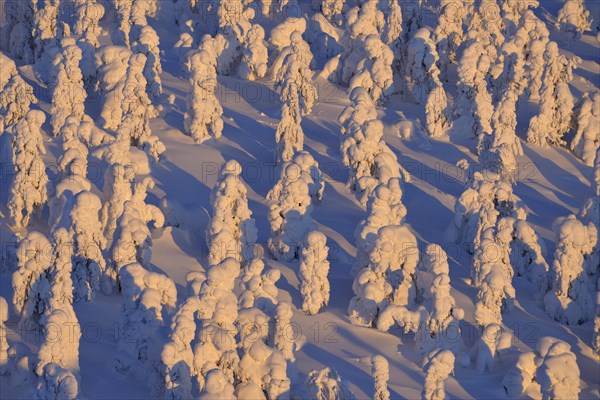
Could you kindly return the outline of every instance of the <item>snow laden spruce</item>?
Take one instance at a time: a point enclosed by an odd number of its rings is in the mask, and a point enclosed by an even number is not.
[[[27,227],[33,214],[40,212],[47,201],[47,190],[48,178],[45,164],[42,157],[46,152],[42,134],[42,126],[46,120],[46,115],[40,110],[30,110],[20,121],[11,127],[8,133],[12,135],[12,160],[15,170],[11,184],[7,206],[12,226],[16,229],[22,229]]]
[[[302,310],[308,315],[316,314],[322,307],[327,305],[329,301],[330,291],[330,286],[327,276],[330,268],[329,261],[327,260],[329,249],[326,244],[327,237],[319,231],[311,231],[306,234],[300,252],[299,260],[300,258],[299,272],[301,284],[300,289],[303,299]]]
[[[208,261],[210,265],[218,264],[229,256],[240,262],[246,262],[254,257],[254,246],[257,241],[257,231],[252,214],[248,206],[247,191],[245,184],[242,179],[242,167],[236,160],[230,160],[221,167],[219,178],[211,193],[211,201],[213,208],[213,213],[206,234],[209,251],[208,256]]]
[[[312,72],[310,68],[312,56],[309,46],[303,39],[299,32],[295,31],[290,35],[290,44],[282,49],[278,57],[274,62],[273,71],[276,87],[281,87],[281,93],[280,97],[282,102],[281,119],[276,129],[277,155],[278,164],[290,161],[295,152],[303,150],[304,144],[304,135],[301,125],[302,117],[310,114],[317,95],[316,89],[312,81]]]
[[[316,226],[311,214],[314,204],[319,203],[322,199],[324,188],[324,179],[318,168],[318,164],[308,152],[301,151],[295,154],[291,161],[283,165],[279,180],[266,196],[269,206],[268,218],[271,226],[271,236],[269,240],[269,250],[276,259],[291,261],[299,256],[302,242],[307,232],[314,230]]]
[[[202,143],[211,137],[220,138],[223,128],[223,122],[222,118],[223,110],[215,94],[216,86],[216,72],[215,61],[207,51],[200,51],[191,58],[191,71],[190,82],[192,86],[192,91],[188,94],[187,103],[187,110],[185,114],[185,131],[193,138],[196,143]]]
[[[387,184],[390,180],[400,178],[404,181],[410,181],[410,175],[399,163],[395,154],[389,147],[382,138],[384,128],[382,123],[377,118],[377,112],[374,104],[367,92],[362,88],[355,88],[350,95],[351,104],[346,107],[338,119],[341,125],[342,135],[340,146],[343,164],[351,169],[347,186],[359,195],[362,204],[365,204],[369,194],[379,183]]]
[[[538,340],[535,351],[529,351],[520,353],[515,364],[505,376],[502,382],[505,391],[509,398],[519,398],[526,394],[534,384],[539,385],[541,393],[543,399],[562,398],[578,398],[580,391],[580,382],[579,378],[580,372],[576,359],[569,345],[563,341],[552,337],[543,337]]]
[[[31,104],[37,103],[37,99],[33,93],[33,88],[22,79],[18,71],[14,62],[0,51],[0,63],[2,67],[0,70],[0,135],[8,127],[18,122],[26,115],[30,108]]]

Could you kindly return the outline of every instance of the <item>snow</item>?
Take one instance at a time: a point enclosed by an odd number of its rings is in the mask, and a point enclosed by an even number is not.
[[[389,379],[389,364],[386,358],[380,355],[375,355],[371,358],[372,370],[372,374],[374,382],[374,398],[378,400],[390,400],[390,393],[387,387],[387,383]]]
[[[334,398],[341,400],[350,400],[354,398],[347,385],[341,378],[336,371],[329,368],[323,368],[325,369],[312,371],[308,374],[306,384],[308,388],[311,398],[322,400]]]
[[[216,60],[212,59],[209,53],[205,51],[200,51],[191,58],[192,72],[190,79],[193,89],[188,95],[187,104],[187,110],[185,116],[185,131],[193,138],[196,143],[201,143],[211,137],[220,138],[223,127],[223,121],[221,117],[223,112],[222,108],[218,100],[215,96],[216,71],[215,66]]]
[[[108,1],[36,2],[24,0],[2,8],[0,92],[0,248],[0,294],[8,304],[0,307],[0,398],[258,398],[597,398],[599,310],[598,285],[598,47],[595,23],[585,23],[600,10],[593,1],[490,1],[462,4],[456,16],[451,1],[256,1]],[[50,340],[55,323],[79,326],[81,337],[71,342]],[[235,252],[211,260],[210,244],[229,240],[233,235]],[[413,83],[428,85],[419,105],[412,93]],[[559,11],[580,3],[591,12],[568,15]],[[66,84],[82,89],[74,103]],[[33,319],[37,331],[22,330]]]
[[[444,386],[444,382],[453,371],[454,359],[453,353],[448,350],[441,350],[432,355],[428,363],[425,367],[426,373],[423,395],[423,399],[445,399],[446,395]]]
[[[312,231],[306,234],[300,253],[300,262],[299,271],[301,282],[301,286],[300,290],[304,300],[302,308],[305,313],[309,314],[316,314],[322,307],[327,305],[329,301],[330,291],[330,286],[327,276],[329,271],[330,265],[327,259],[329,249],[326,245],[326,236],[317,231]]]

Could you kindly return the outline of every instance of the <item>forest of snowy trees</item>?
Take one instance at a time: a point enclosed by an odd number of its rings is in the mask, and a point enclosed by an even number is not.
[[[0,42],[0,397],[47,400],[112,398],[201,399],[274,399],[511,398],[573,399],[600,397],[600,41],[600,6],[584,0],[256,0],[3,0]],[[462,179],[446,179],[449,168]],[[523,176],[533,166],[535,179]],[[101,331],[91,340],[91,326]]]

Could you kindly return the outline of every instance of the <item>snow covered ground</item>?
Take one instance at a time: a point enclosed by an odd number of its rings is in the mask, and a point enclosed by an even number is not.
[[[279,179],[281,166],[277,164],[275,133],[282,113],[278,92],[266,78],[250,82],[229,76],[217,76],[216,97],[223,109],[222,137],[197,144],[185,133],[184,118],[190,85],[173,46],[178,39],[176,26],[149,17],[149,22],[160,38],[164,111],[150,121],[151,131],[167,148],[157,164],[133,147],[131,161],[139,179],[150,175],[156,184],[148,192],[147,203],[161,207],[161,199],[166,198],[171,207],[164,208],[167,226],[151,229],[152,245],[151,270],[169,276],[177,286],[178,304],[186,298],[186,274],[209,267],[205,232],[212,214],[210,195],[225,162],[236,159],[242,167],[242,177],[248,186],[247,197],[267,266],[280,271],[278,300],[291,302],[294,311],[291,326],[295,335],[305,335],[305,345],[294,355],[301,374],[326,367],[335,369],[358,399],[374,397],[370,357],[380,353],[388,359],[390,374],[388,386],[392,398],[420,398],[424,382],[422,359],[415,347],[415,335],[395,327],[386,332],[352,324],[347,314],[354,278],[351,272],[356,254],[354,229],[365,216],[365,209],[346,185],[350,171],[343,165],[339,150],[341,133],[338,117],[349,103],[347,89],[314,76],[318,95],[311,112],[301,118],[305,149],[316,159],[326,182],[322,202],[314,205],[312,216],[319,231],[326,235],[329,249],[329,279],[331,290],[329,303],[315,315],[303,314],[298,261],[278,261],[267,252],[270,229],[266,196]],[[470,285],[472,258],[462,246],[449,242],[443,234],[454,217],[454,204],[465,189],[467,174],[455,164],[463,158],[475,162],[476,139],[465,137],[456,125],[449,135],[433,138],[426,134],[424,107],[415,103],[412,96],[396,94],[377,113],[384,126],[384,139],[412,180],[404,185],[402,201],[407,210],[405,221],[416,236],[421,252],[430,243],[440,244],[448,254],[452,294],[465,316],[460,325],[467,349],[473,347],[482,335],[473,317],[478,289]],[[547,246],[547,261],[551,264],[556,244],[552,226],[554,219],[576,213],[591,194],[593,171],[565,147],[542,148],[525,142],[529,121],[538,109],[531,101],[517,107],[517,135],[522,139],[523,155],[517,157],[516,182],[512,188],[528,209],[528,221]],[[114,371],[113,365],[118,342],[136,333],[121,329],[121,294],[106,295],[99,292],[93,301],[73,304],[82,332],[79,350],[81,399],[149,399],[147,383],[128,378]],[[592,346],[594,320],[578,325],[559,324],[547,315],[536,285],[523,277],[515,277],[512,282],[516,292],[514,309],[503,317],[503,326],[514,333],[514,346],[522,351],[535,350],[539,338],[550,335],[570,344],[581,373],[581,398],[600,398],[600,364]],[[478,374],[473,366],[457,367],[446,381],[446,393],[452,398],[506,398],[501,382],[520,354],[515,349],[499,355],[493,370]],[[559,41],[560,54],[582,58],[570,86],[575,99],[593,88],[600,88],[600,44],[589,31],[581,39],[568,45]],[[60,140],[51,134],[51,97],[30,66],[17,63],[21,76],[33,87],[39,103],[33,107],[47,113],[43,139],[48,152],[44,156],[51,184],[57,183],[57,162],[62,151]],[[24,342],[35,354],[42,342],[38,333],[20,330],[16,314],[12,311],[6,327],[9,344]],[[2,161],[1,203],[4,216],[12,177],[11,148],[6,134],[0,137]],[[0,378],[0,398],[29,398],[34,381],[15,386],[8,375]],[[89,156],[87,177],[95,194],[102,195],[105,164]],[[562,1],[546,0],[534,11],[544,22],[554,21]],[[457,64],[451,64],[444,85],[451,103],[456,96]],[[0,273],[0,295],[10,301],[13,295],[10,271]],[[42,218],[34,217],[26,230],[48,234],[47,211]],[[96,122],[100,120],[101,104],[88,97],[84,111]],[[1,240],[5,253],[15,245],[8,227],[2,223]],[[102,20],[101,44],[110,43],[111,21]],[[168,340],[170,322],[158,329],[162,341]],[[593,0],[585,4],[598,17],[600,7]],[[540,398],[539,387],[532,385],[527,394],[533,398]],[[551,40],[560,40],[554,28],[549,26]],[[303,10],[312,14],[309,3],[300,1]],[[173,96],[174,104],[167,106],[167,97]],[[168,226],[176,219],[180,226]]]

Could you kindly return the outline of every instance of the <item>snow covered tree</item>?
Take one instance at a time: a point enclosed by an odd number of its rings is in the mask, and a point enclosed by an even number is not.
[[[37,385],[35,396],[36,399],[45,400],[57,399],[76,400],[79,395],[79,384],[75,375],[66,369],[65,369],[54,363],[50,363],[45,365],[40,375],[40,379]]]
[[[128,264],[137,262],[148,268],[150,262],[152,241],[151,234],[146,222],[135,207],[131,200],[127,200],[123,205],[122,213],[117,221],[117,225],[110,250],[111,260],[109,267],[106,272],[106,281],[103,286],[103,290],[110,293],[114,287],[117,287],[120,279],[120,272],[121,268]]]
[[[502,45],[499,58],[497,62],[503,65],[502,73],[496,79],[494,89],[498,103],[492,117],[492,124],[493,130],[487,134],[479,136],[477,151],[481,156],[480,160],[489,169],[504,176],[511,178],[515,172],[516,168],[515,156],[523,155],[522,147],[516,133],[517,122],[516,115],[517,103],[525,88],[524,61],[521,38],[513,37]]]
[[[376,238],[378,230],[385,226],[402,224],[407,212],[406,208],[402,202],[402,189],[400,179],[390,179],[387,184],[380,184],[369,193],[366,203],[367,213],[365,218],[359,222],[354,232],[355,243],[357,250],[355,262],[352,271],[355,274],[368,265],[369,261],[369,254]]]
[[[128,166],[129,160],[122,160],[127,164],[122,164],[118,162],[111,165],[106,169],[104,176],[104,187],[103,193],[104,199],[101,214],[101,218],[104,236],[111,241],[114,233],[117,228],[117,222],[123,211],[125,202],[131,199],[132,195],[132,188],[131,181],[133,173]]]
[[[37,100],[33,93],[33,88],[23,80],[20,75],[13,60],[0,51],[0,64],[3,66],[0,69],[0,135],[5,128],[17,123],[26,115],[32,103],[37,103]]]
[[[66,244],[58,241],[53,247],[43,235],[37,232],[32,232],[18,245],[17,254],[19,268],[13,275],[13,302],[17,311],[21,315],[20,328],[25,331],[41,333],[43,338],[38,355],[37,374],[41,376],[44,365],[51,362],[58,363],[78,375],[79,326],[71,305],[70,256],[70,249],[60,248]],[[29,361],[26,355],[22,357],[22,351],[11,346],[9,353],[10,362],[14,363],[14,368],[9,371],[13,384],[18,385],[29,373]]]
[[[113,3],[116,11],[115,15],[117,24],[117,30],[112,32],[111,33],[111,37],[114,42],[119,45],[123,45],[129,47],[130,42],[131,22],[132,9],[134,0],[114,0]]]
[[[426,103],[428,94],[436,87],[441,86],[439,78],[440,71],[437,65],[439,58],[434,41],[432,40],[430,30],[426,28],[421,28],[414,36],[408,44],[405,71],[414,99],[420,104]]]
[[[241,176],[243,167],[235,160],[230,160],[222,166],[218,180],[211,194],[211,201],[213,208],[213,215],[207,228],[207,244],[209,248],[208,261],[210,265],[218,264],[227,257],[232,257],[241,262],[246,262],[254,257],[254,246],[257,240],[257,231],[252,213],[248,207],[247,190]]]
[[[323,179],[318,168],[318,163],[306,152],[298,152],[293,159],[282,167],[280,179],[267,195],[269,206],[268,218],[271,226],[271,236],[269,240],[269,251],[278,259],[289,261],[295,259],[299,254],[299,249],[306,233],[316,228],[311,213],[315,200],[320,200],[324,185]]]
[[[595,351],[597,355],[600,355],[600,297],[597,292],[596,295],[596,315],[594,321],[594,332],[592,346]]]
[[[345,15],[347,27],[347,34],[351,40],[358,39],[362,39],[371,34],[380,35],[384,30],[386,22],[384,13],[379,9],[378,1],[374,0],[366,0],[349,10]]]
[[[39,376],[43,376],[44,369],[47,365],[54,364],[69,372],[78,380],[79,372],[79,343],[81,335],[81,329],[77,318],[73,309],[72,304],[68,303],[59,308],[53,309],[49,309],[42,319],[42,333],[43,339],[38,354],[38,360],[36,372]]]
[[[499,72],[494,72],[495,78],[493,82],[493,94],[495,102],[500,102],[503,98],[516,96],[518,100],[525,89],[526,84],[525,65],[525,51],[526,43],[525,38],[516,35],[508,39],[499,47],[495,70]]]
[[[205,387],[207,374],[215,368],[220,368],[231,384],[235,383],[234,376],[238,376],[239,357],[236,350],[237,344],[235,338],[238,332],[235,322],[238,316],[237,297],[232,291],[240,271],[240,264],[234,258],[229,258],[218,264],[211,266],[206,273],[206,278],[199,276],[189,278],[200,285],[197,295],[192,293],[180,306],[172,321],[170,340],[163,348],[161,358],[166,370],[165,382],[168,397],[176,399],[188,399],[194,382],[200,391]],[[192,342],[196,336],[199,338],[192,349]],[[196,326],[195,317],[201,321]],[[196,334],[198,327],[203,328]]]
[[[399,0],[392,0],[383,4],[379,3],[382,8],[386,17],[386,24],[382,38],[382,39],[392,51],[394,54],[395,63],[399,64],[401,58],[404,53],[403,44],[403,35],[402,37],[403,21],[402,9]]]
[[[455,102],[455,112],[465,122],[456,122],[456,126],[465,126],[468,136],[477,138],[485,133],[492,133],[491,121],[494,109],[490,92],[490,71],[492,60],[487,53],[486,46],[490,47],[493,45],[484,43],[478,36],[466,43],[457,68],[458,76],[457,86],[458,90],[457,98]]]
[[[76,302],[93,300],[96,292],[100,287],[100,281],[106,267],[106,263],[102,252],[106,246],[106,240],[103,235],[99,215],[102,205],[100,198],[87,190],[76,195],[70,215],[72,223],[71,232],[73,239],[73,262],[74,296]]]
[[[140,28],[138,35],[134,42],[132,44],[132,49],[133,53],[137,53],[144,54],[146,57],[143,74],[147,82],[146,90],[149,96],[150,96],[154,99],[158,98],[162,93],[162,82],[160,76],[162,72],[162,68],[160,60],[159,38],[155,30],[150,25],[146,25]]]
[[[286,398],[289,394],[291,382],[287,375],[287,362],[282,352],[275,348],[271,348],[261,340],[256,340],[244,354],[240,360],[238,372],[239,383],[236,389],[238,398],[265,398],[269,399]]]
[[[418,104],[425,104],[426,126],[430,136],[441,136],[449,129],[450,125],[449,117],[447,114],[447,98],[439,77],[440,71],[437,65],[439,58],[434,41],[430,35],[430,31],[426,28],[421,28],[414,36],[408,44],[406,63],[405,67],[412,93]]]
[[[567,343],[553,337],[541,337],[537,343],[535,351],[524,352],[520,354],[515,365],[508,372],[503,380],[503,386],[509,398],[521,398],[526,392],[529,386],[535,383],[541,386],[542,398],[546,399],[555,398],[574,398],[578,396],[579,390],[579,368],[576,362],[576,358]]]
[[[476,10],[469,22],[468,27],[468,32],[473,32],[476,36],[480,37],[483,42],[487,44],[491,44],[494,48],[499,48],[506,38],[503,32],[504,26],[503,20],[500,17],[501,10],[496,0],[482,0]]]
[[[429,293],[424,294],[426,307],[429,311],[428,326],[430,334],[438,338],[438,342],[442,341],[446,341],[453,345],[449,348],[457,348],[460,332],[458,321],[462,320],[464,316],[464,310],[458,307],[454,298],[451,293],[448,260],[446,252],[437,244],[429,244],[426,248],[422,258],[420,268],[428,272],[432,275],[433,279],[429,288]],[[452,328],[459,332],[448,332]],[[458,338],[450,337],[456,333]],[[454,339],[457,343],[451,343]]]
[[[3,27],[4,34],[2,36],[2,47],[10,52],[11,56],[15,59],[22,60],[26,63],[33,63],[34,40],[33,36],[34,24],[34,17],[37,12],[38,7],[36,2],[32,0],[25,0],[10,3],[10,7],[6,7],[5,14],[6,22]]]
[[[521,220],[525,220],[527,215],[525,206],[519,197],[513,193],[512,185],[508,182],[504,181],[489,171],[475,172],[472,181],[458,199],[455,205],[455,215],[453,221],[447,229],[446,234],[446,239],[451,242],[460,244],[472,254],[480,247],[483,232],[490,227],[495,227],[498,221],[504,217],[511,217]]]
[[[448,350],[438,350],[429,355],[427,364],[425,366],[425,371],[426,375],[422,395],[423,400],[443,400],[447,398],[444,386],[445,381],[452,372],[453,374],[455,358],[454,354]]]
[[[403,306],[410,306],[416,304],[419,290],[416,271],[419,257],[416,238],[407,226],[401,225],[390,225],[379,229],[370,253],[369,265],[361,270],[356,277],[353,284],[354,297],[350,301],[348,313],[353,324],[371,326],[381,313],[390,305]]]
[[[580,220],[585,224],[594,223],[597,229],[600,231],[600,180],[600,149],[597,149],[594,164],[594,174],[593,181],[591,185],[591,195],[584,203],[580,210],[579,215]]]
[[[520,0],[503,0],[500,5],[501,7],[501,14],[504,34],[509,37],[515,33],[521,16],[527,12],[531,8],[536,9],[539,4],[539,0],[528,0],[524,1]]]
[[[294,362],[295,358],[294,353],[301,347],[300,338],[295,336],[291,320],[293,313],[292,306],[289,302],[282,301],[276,306],[274,314],[273,339],[273,346],[282,352],[283,356],[289,361]]]
[[[380,355],[375,355],[371,357],[371,367],[372,365],[371,373],[373,378],[374,384],[374,399],[379,400],[390,400],[390,393],[387,387],[387,383],[389,379],[389,364],[387,360],[384,356]]]
[[[411,181],[408,173],[398,162],[395,154],[382,139],[383,135],[383,124],[378,120],[375,107],[368,93],[363,88],[357,87],[350,94],[351,105],[347,106],[338,119],[341,125],[343,134],[340,145],[343,163],[351,168],[350,175],[347,185],[351,190],[362,194],[363,203],[370,192],[380,183],[386,184],[390,179],[401,178],[405,181]]]
[[[571,351],[571,347],[566,343],[560,340],[553,338],[541,338],[538,343],[537,350],[539,354],[543,359],[536,373],[536,381],[539,383],[543,400],[563,398],[578,398],[580,391],[580,371],[575,354]]]
[[[158,363],[160,359],[159,348],[160,341],[157,330],[163,323],[163,314],[176,306],[177,292],[174,282],[166,276],[146,270],[138,262],[124,266],[120,271],[121,292],[124,298],[123,310],[119,320],[119,326],[122,334],[133,333],[127,340],[119,340],[117,344],[117,354],[114,361],[116,371],[128,376],[147,381],[152,389],[156,388],[160,383]]]
[[[79,119],[73,116],[68,116],[59,133],[61,140],[63,153],[58,160],[58,168],[61,179],[56,185],[54,193],[54,197],[50,199],[48,204],[50,212],[48,223],[52,233],[61,228],[69,229],[71,225],[70,212],[73,206],[74,197],[79,193],[85,191],[90,191],[92,186],[90,181],[87,179],[88,167],[87,159],[88,155],[88,148],[82,141],[81,135],[83,123],[80,123]]]
[[[311,398],[317,400],[325,400],[334,398],[340,400],[352,400],[355,398],[345,382],[341,378],[336,371],[328,367],[318,370],[312,370],[308,375],[306,379],[306,385]]]
[[[475,368],[478,373],[483,373],[487,370],[492,372],[498,354],[510,349],[512,345],[512,333],[506,330],[496,323],[490,324],[483,328],[481,336],[470,352],[470,357],[475,363]]]
[[[539,113],[530,120],[527,136],[528,142],[544,147],[551,145],[557,145],[564,144],[563,136],[568,132],[571,126],[571,121],[574,105],[574,99],[569,88],[569,83],[573,77],[572,70],[582,61],[578,57],[568,58],[559,54],[558,45],[554,42],[548,42],[544,55],[545,64],[542,79],[543,83],[540,94],[541,98]]]
[[[49,284],[45,272],[52,265],[52,246],[44,235],[33,230],[19,242],[16,252],[18,269],[13,273],[12,278],[13,297],[12,302],[16,311],[20,317],[20,326],[24,329],[41,331],[43,314],[49,309],[48,294]]]
[[[192,390],[193,362],[194,355],[191,343],[196,335],[196,327],[195,316],[203,308],[200,299],[195,296],[189,296],[178,308],[176,314],[172,317],[171,330],[169,337],[169,341],[163,348],[161,355],[161,360],[165,368],[165,395],[173,399],[190,399]]]
[[[12,143],[13,152],[12,159],[15,170],[15,174],[10,189],[8,204],[9,215],[12,220],[12,225],[17,229],[26,228],[33,213],[41,210],[47,200],[47,191],[46,187],[48,180],[45,164],[41,157],[46,152],[43,141],[41,127],[46,119],[45,114],[38,110],[31,110],[16,124],[10,130],[13,136]]]
[[[35,41],[36,45],[33,69],[38,79],[49,86],[55,84],[58,70],[58,63],[54,63],[56,59],[60,56],[61,51],[68,46],[77,44],[75,38],[71,36],[70,24],[57,20],[57,14],[59,11],[58,6],[47,3],[44,8],[40,9],[36,15]]]
[[[556,26],[559,30],[564,41],[568,43],[580,39],[583,32],[590,29],[591,23],[590,12],[585,7],[582,0],[566,0],[563,6],[559,11]]]
[[[18,269],[13,275],[12,282],[14,292],[13,299],[14,306],[21,317],[20,328],[43,333],[49,329],[55,329],[59,321],[52,320],[68,318],[64,321],[65,335],[70,334],[68,342],[63,342],[64,350],[64,356],[60,355],[53,343],[46,343],[48,355],[40,356],[40,372],[44,362],[56,362],[67,368],[67,363],[60,363],[61,357],[65,359],[77,360],[78,337],[74,338],[77,333],[74,329],[79,327],[72,308],[73,296],[73,286],[71,278],[72,261],[71,238],[65,229],[60,229],[55,232],[52,245],[43,234],[34,231],[29,233],[19,244],[17,249]],[[76,346],[72,355],[67,351],[71,346]]]
[[[495,237],[495,245],[505,253],[509,251],[509,259],[516,276],[525,276],[530,281],[538,284],[542,287],[547,284],[547,277],[548,265],[545,260],[546,254],[546,249],[543,241],[526,220],[512,217],[504,217],[497,221]]]
[[[216,368],[211,370],[207,373],[204,386],[198,398],[200,400],[222,400],[235,399],[234,390],[234,386],[229,381],[221,369]]]
[[[267,64],[268,58],[268,49],[265,43],[265,32],[261,25],[256,24],[251,27],[246,36],[246,41],[242,52],[242,56],[238,72],[238,76],[242,79],[251,81],[262,78],[266,75],[268,66]]]
[[[355,87],[364,86],[377,102],[384,103],[394,90],[392,66],[394,62],[395,51],[400,51],[402,24],[402,12],[397,4],[379,3],[378,1],[370,0],[358,4],[346,13],[347,28],[343,37],[339,40],[342,52],[336,56],[333,53],[323,68],[321,75],[328,78],[334,83],[349,87],[350,93]],[[388,13],[386,21],[386,16],[383,10]]]
[[[354,191],[361,194],[361,203],[365,204],[370,192],[380,183],[386,184],[391,180],[401,178],[406,181],[410,181],[410,175],[398,162],[394,153],[382,139],[383,133],[383,126],[377,119],[377,111],[371,98],[365,89],[357,87],[350,94],[351,104],[344,109],[337,120],[341,124],[342,135],[340,146],[340,151],[344,165],[351,167],[351,172],[347,185]]]
[[[122,120],[122,110],[124,81],[131,52],[127,47],[119,46],[104,46],[95,52],[95,68],[97,72],[96,85],[95,89],[97,93],[96,96],[100,96],[103,98],[102,109],[100,113],[100,124],[102,128],[107,130],[116,131]]]
[[[47,271],[47,276],[51,286],[49,292],[48,301],[51,309],[66,309],[70,308],[73,302],[73,284],[71,272],[72,272],[72,237],[68,230],[64,228],[60,228],[54,232],[52,239],[52,258],[52,264]],[[67,310],[68,315],[71,312]]]
[[[403,329],[404,334],[413,333],[418,353],[424,357],[426,362],[428,356],[440,350],[450,350],[460,361],[461,365],[467,365],[465,350],[460,327],[460,322],[464,317],[464,311],[456,306],[455,300],[450,293],[451,288],[448,273],[448,266],[446,253],[438,245],[432,244],[427,247],[414,276],[416,289],[416,297],[418,302],[423,304],[415,308],[415,301],[410,305],[389,305],[379,315],[376,322],[377,329],[381,331],[388,331],[392,326],[397,325]],[[429,290],[423,290],[429,286]]]
[[[152,104],[146,92],[147,83],[144,73],[147,57],[143,54],[137,53],[130,56],[122,91],[122,121],[117,129],[128,133],[131,139],[131,143],[144,150],[155,158],[156,162],[165,150],[164,145],[156,137],[152,135],[149,122],[150,119],[157,116],[157,111]]]
[[[341,26],[344,21],[344,10],[345,0],[322,0],[320,5],[320,9],[325,17],[332,23],[337,26]]]
[[[206,51],[201,50],[192,56],[191,61],[191,71],[190,82],[192,86],[192,91],[188,94],[187,103],[187,108],[184,121],[185,127],[185,131],[193,138],[196,143],[202,143],[211,137],[220,138],[223,128],[223,120],[222,118],[223,110],[215,94],[216,84],[217,85],[215,64],[216,60]]]
[[[91,45],[97,48],[101,46],[98,41],[98,37],[101,33],[102,29],[99,24],[100,19],[104,16],[105,12],[104,6],[96,0],[75,0],[75,21],[73,30],[76,35],[80,35],[88,39]]]
[[[219,0],[217,7],[217,18],[209,23],[218,23],[217,33],[211,42],[215,45],[215,51],[217,59],[217,72],[222,75],[231,75],[236,74],[246,41],[246,37],[252,26],[250,20],[254,15],[254,9],[250,7],[246,7],[241,0]],[[208,33],[212,33],[210,28]]]
[[[95,55],[97,50],[94,46],[94,40],[97,40],[88,33],[87,36],[80,37],[77,41],[77,46],[82,50],[82,61],[80,62],[80,66],[83,77],[84,86],[87,92],[93,96],[96,94],[95,89],[97,77],[97,73],[95,65]]]
[[[289,38],[286,46],[281,49],[278,57],[274,60],[272,68],[272,74],[277,86],[283,86],[292,82],[296,85],[296,90],[300,92],[300,107],[302,115],[306,115],[310,113],[316,97],[316,93],[312,80],[312,72],[310,68],[313,61],[313,56],[308,43],[304,40],[300,31],[294,30],[289,34]]]
[[[280,163],[289,161],[294,153],[303,149],[304,141],[304,133],[301,126],[302,117],[300,111],[299,100],[295,86],[286,84],[283,88],[285,92],[286,97],[282,97],[285,102],[282,104],[281,119],[276,129],[277,155],[277,161]],[[282,91],[282,96],[285,94]]]
[[[597,273],[594,266],[590,265],[591,271],[587,271],[587,259],[593,257],[594,249],[597,253],[598,233],[597,229],[591,222],[586,226],[577,219],[574,214],[565,218],[559,218],[554,224],[554,229],[556,233],[557,247],[555,253],[555,258],[550,269],[550,290],[544,298],[546,312],[555,320],[568,324],[580,324],[595,317],[595,301],[588,286],[595,284],[589,276]]]
[[[313,204],[318,204],[322,201],[325,188],[325,182],[324,177],[319,168],[319,164],[309,152],[305,151],[299,151],[294,156],[292,160],[283,167],[279,179],[267,195],[267,200],[273,201],[280,197],[281,193],[287,185],[296,180],[300,179],[308,184],[308,193]]]
[[[507,90],[495,110],[492,118],[492,123],[493,129],[491,134],[486,134],[480,135],[476,149],[480,156],[480,162],[485,168],[491,172],[499,174],[501,178],[511,181],[515,181],[518,166],[516,160],[516,156],[523,156],[522,146],[519,138],[516,134],[516,122],[517,93]]]
[[[208,270],[206,279],[202,284],[199,295],[203,307],[199,315],[204,333],[194,347],[194,356],[193,365],[197,375],[197,380],[200,388],[205,387],[205,379],[208,372],[215,368],[221,369],[231,383],[235,382],[235,375],[240,359],[236,350],[237,344],[235,338],[238,332],[235,323],[238,316],[237,297],[232,291],[235,285],[235,281],[240,274],[240,264],[234,258],[229,258],[218,264],[211,266]]]
[[[253,307],[268,313],[272,313],[278,303],[277,297],[278,295],[278,289],[275,283],[281,278],[281,273],[278,269],[272,268],[264,272],[265,263],[259,258],[255,258],[244,265],[240,281],[240,286],[241,292],[238,298],[239,307],[243,309]]]
[[[357,65],[354,75],[349,83],[348,91],[351,92],[354,88],[361,87],[365,89],[371,96],[376,104],[385,104],[394,89],[393,86],[393,74],[392,65],[394,58],[392,50],[380,39],[379,35],[372,34],[364,38],[364,48],[365,52],[364,57]]]
[[[147,193],[147,189],[154,187],[154,182],[149,176],[142,180],[135,182],[130,199],[124,202],[121,213],[117,221],[117,225],[109,252],[111,256],[111,262],[106,272],[106,282],[102,289],[109,293],[117,284],[120,278],[119,274],[122,267],[131,263],[139,263],[144,267],[149,268],[152,251],[152,242],[151,233],[148,225],[151,221],[157,229],[164,225],[164,216],[158,206],[146,204],[145,200]]]
[[[61,154],[58,160],[58,168],[60,172],[72,177],[78,175],[83,179],[87,179],[87,174],[88,170],[87,159],[89,152],[88,147],[82,141],[84,140],[79,136],[82,131],[80,128],[82,124],[80,118],[71,114],[66,119],[58,133],[61,143],[63,154]]]
[[[338,121],[341,126],[342,135],[351,134],[356,129],[369,120],[377,119],[377,109],[372,99],[364,88],[356,88],[349,93],[350,104],[346,106],[338,118]],[[340,150],[346,147],[341,145]]]
[[[45,54],[49,47],[57,45],[57,37],[58,19],[60,11],[60,4],[53,2],[44,2],[43,6],[37,10],[33,16],[32,26],[33,42],[34,47],[33,54],[35,62],[38,62]]]
[[[494,323],[500,323],[502,320],[502,314],[510,311],[514,307],[515,291],[512,285],[512,270],[510,270],[510,265],[503,264],[502,261],[496,262],[492,260],[482,265],[483,271],[478,293],[473,316],[477,324],[482,328]],[[482,246],[489,245],[484,240]]]
[[[584,93],[582,97],[577,103],[573,111],[572,127],[575,134],[570,144],[570,148],[587,166],[593,166],[597,151],[600,146],[600,91],[593,91]]]
[[[536,16],[531,10],[528,10],[520,17],[516,32],[513,36],[520,39],[521,50],[524,54],[525,79],[524,88],[524,94],[527,96],[521,96],[521,99],[539,100],[539,94],[542,84],[542,78],[544,70],[544,52],[549,40],[549,31],[545,23]]]
[[[320,309],[328,304],[330,292],[328,277],[329,267],[329,262],[327,259],[329,249],[326,244],[327,237],[319,231],[311,231],[305,236],[303,245],[300,250],[300,261],[299,272],[301,284],[300,291],[303,298],[303,304],[302,309],[305,313],[310,315],[318,313]]]
[[[450,0],[441,1],[437,24],[433,34],[436,45],[436,51],[439,56],[438,65],[440,72],[440,79],[447,80],[447,71],[449,64],[455,62],[458,49],[462,43],[463,39],[462,15],[462,11],[455,3]]]
[[[509,369],[502,382],[504,390],[509,398],[521,398],[531,383],[534,381],[536,373],[538,360],[536,354],[531,351],[520,353],[514,366]]]
[[[51,122],[53,133],[56,136],[65,122],[66,118],[71,115],[79,119],[81,119],[85,112],[85,100],[87,96],[83,83],[83,76],[79,65],[82,58],[82,53],[80,48],[75,45],[69,45],[62,49],[60,53],[54,61],[58,71],[55,85],[52,94]]]
[[[4,297],[0,297],[0,375],[4,375],[7,368],[8,360],[8,356],[7,351],[9,346],[8,345],[6,327],[5,323],[9,318],[9,311],[8,304]]]
[[[316,89],[312,80],[312,73],[310,66],[313,57],[309,46],[303,39],[299,31],[294,31],[290,36],[290,45],[282,49],[280,54],[274,63],[273,72],[277,85],[281,87],[282,116],[276,132],[276,141],[278,145],[277,156],[279,162],[285,162],[290,161],[295,152],[303,149],[304,135],[300,123],[303,116],[310,114],[317,95]]]

